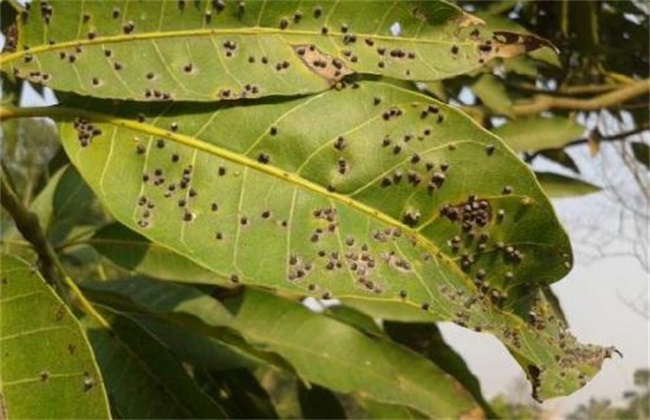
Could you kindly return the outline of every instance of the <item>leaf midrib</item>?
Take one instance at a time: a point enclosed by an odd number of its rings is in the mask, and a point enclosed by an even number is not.
[[[83,46],[119,43],[129,41],[164,39],[228,35],[279,35],[312,36],[319,38],[326,37],[330,40],[334,37],[344,37],[345,33],[333,31],[325,36],[316,30],[297,30],[260,27],[253,27],[241,29],[197,29],[177,31],[157,32],[151,32],[125,35],[105,36],[98,36],[93,39],[82,39],[60,42],[52,45],[44,44],[6,54],[0,54],[0,66],[29,54],[35,54]],[[370,38],[374,40],[409,43],[424,44],[456,45],[461,46],[474,44],[474,42],[456,40],[450,41],[435,39],[429,39],[360,33],[356,33],[358,37]]]

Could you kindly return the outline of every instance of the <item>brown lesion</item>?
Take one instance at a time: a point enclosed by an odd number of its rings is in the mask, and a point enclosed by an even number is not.
[[[324,53],[312,44],[301,44],[292,46],[294,51],[306,67],[319,76],[325,79],[332,87],[346,76],[354,72],[347,68],[343,60]]]

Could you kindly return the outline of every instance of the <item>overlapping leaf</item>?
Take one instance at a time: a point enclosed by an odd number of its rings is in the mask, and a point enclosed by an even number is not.
[[[28,263],[17,258],[2,254],[0,258],[1,275],[0,286],[0,344],[2,351],[0,362],[0,418],[110,418],[106,391],[88,342],[82,332],[79,324],[66,305],[50,288]]]
[[[475,27],[481,21],[466,14],[457,6],[441,1],[327,1],[313,2],[283,1],[159,1],[124,1],[34,1],[30,11],[21,13],[17,39],[9,39],[9,52],[1,58],[4,71],[14,71],[17,76],[60,90],[100,97],[152,101],[176,99],[207,101],[319,92],[328,88],[350,73],[374,74],[409,80],[436,80],[467,72],[495,57],[516,55],[539,47],[525,38],[494,38],[488,29]],[[398,22],[400,30],[399,36],[394,36],[391,29]]]
[[[246,290],[242,296],[226,302],[233,315],[229,326],[240,332],[251,345],[269,354],[277,354],[288,362],[299,378],[341,393],[360,392],[371,399],[414,407],[432,417],[458,417],[464,414],[480,410],[469,394],[452,378],[430,361],[382,337],[369,337],[357,329],[325,316],[311,312],[301,304],[262,291]],[[93,298],[102,301],[113,296],[129,299],[135,294],[139,306],[132,308],[142,313],[165,314],[171,319],[190,314],[203,323],[203,329],[208,336],[213,333],[215,322],[210,312],[213,308],[220,307],[220,303],[187,286],[176,286],[165,282],[155,287],[160,300],[143,299],[153,282],[131,279],[86,285],[86,290],[93,292]],[[202,328],[193,323],[192,329]],[[185,309],[173,313],[180,306]],[[191,301],[185,296],[195,296]]]
[[[68,108],[51,111],[66,121],[60,126],[66,151],[96,194],[119,221],[235,283],[257,284],[301,294],[382,302],[419,311],[430,319],[449,320],[498,335],[528,371],[532,365],[541,397],[569,392],[595,372],[608,351],[579,345],[563,331],[565,327],[538,298],[537,285],[550,283],[564,276],[572,264],[569,242],[532,173],[497,139],[458,112],[421,95],[382,83],[363,83],[354,87],[288,101],[251,104],[234,108],[219,104],[159,106],[121,103],[114,108],[103,102],[86,102],[85,110]]]

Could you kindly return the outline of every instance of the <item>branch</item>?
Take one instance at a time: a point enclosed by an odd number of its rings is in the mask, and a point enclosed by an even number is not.
[[[38,257],[38,265],[43,275],[50,283],[60,285],[61,280],[56,270],[57,264],[57,258],[55,253],[48,241],[47,241],[39,223],[38,217],[27,209],[19,199],[10,185],[5,174],[3,172],[0,181],[0,202],[12,217],[18,230],[22,235],[33,247]]]
[[[579,99],[564,97],[555,97],[547,95],[536,95],[529,101],[517,103],[512,107],[513,114],[517,117],[535,115],[547,110],[557,109],[583,111],[591,111],[619,104],[636,97],[641,96],[650,92],[650,79],[646,79],[641,81],[624,86],[616,90],[588,99]]]

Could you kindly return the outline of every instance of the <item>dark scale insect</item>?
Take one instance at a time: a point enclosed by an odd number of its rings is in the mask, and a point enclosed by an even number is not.
[[[263,217],[261,218],[267,219],[271,216],[271,212],[268,210],[264,210],[266,211],[263,211],[261,215]]]
[[[512,187],[508,185],[503,188],[502,192],[504,195],[508,195],[512,193],[513,191]]]
[[[164,148],[165,147],[165,143],[164,139],[157,139],[156,142],[156,147],[160,149]]]
[[[223,239],[223,234],[220,232],[216,232],[215,235],[215,239],[220,241],[221,240]]]
[[[183,221],[188,222],[189,222],[193,221],[195,217],[194,213],[192,213],[188,211],[186,211],[183,216]]]
[[[218,175],[221,176],[225,176],[227,171],[226,168],[227,167],[221,166],[218,169]]]
[[[204,13],[204,19],[206,23],[210,23],[212,19],[212,12],[209,10]]]
[[[99,78],[95,77],[93,77],[91,81],[92,85],[96,87],[101,85],[101,80]]]
[[[293,16],[293,22],[295,23],[299,23],[301,20],[303,15],[302,14],[300,11],[296,11]]]
[[[318,19],[322,16],[323,10],[321,6],[316,6],[313,10],[313,15],[315,19]]]
[[[118,8],[114,8],[112,12],[112,18],[114,19],[118,19],[120,15],[120,9]]]
[[[334,144],[334,148],[337,150],[342,151],[344,148],[345,150],[346,144],[345,139],[341,136],[339,137],[338,137]]]
[[[185,9],[186,4],[186,0],[178,0],[178,9],[182,11]]]
[[[348,168],[347,161],[343,158],[339,158],[338,163],[338,172],[342,175],[346,174],[348,170]]]
[[[90,40],[92,40],[96,38],[97,34],[95,31],[89,31],[87,34],[87,38]]]
[[[422,309],[426,311],[429,310],[430,306],[430,304],[425,302],[426,303],[422,303],[421,308]]]
[[[284,18],[280,20],[279,27],[281,30],[285,30],[288,27],[289,23],[287,19]]]
[[[123,65],[119,62],[115,61],[113,66],[116,71],[119,71],[123,69]]]
[[[245,216],[240,218],[240,223],[243,227],[244,226],[248,225],[249,221],[247,217],[246,218]]]
[[[487,146],[486,147],[486,152],[488,156],[492,156],[493,155],[495,150],[495,146],[493,145],[489,145]]]
[[[278,131],[277,127],[273,126],[272,126],[269,131],[269,133],[272,137],[273,136],[277,135]]]
[[[61,51],[60,53],[59,51],[59,58],[63,60],[67,57],[67,53],[65,51]]]
[[[155,79],[154,78],[155,76],[153,72],[149,72],[144,76],[149,80]]]
[[[193,65],[192,63],[188,63],[183,67],[183,71],[186,73],[191,73],[193,70]]]
[[[270,161],[270,157],[268,154],[264,153],[260,153],[257,158],[258,162],[262,163],[263,164],[268,164]]]
[[[238,275],[234,274],[233,273],[230,277],[230,281],[233,283],[239,283],[240,280]]]
[[[135,28],[135,25],[133,21],[129,21],[123,25],[123,31],[125,34],[129,34],[132,33]]]
[[[87,23],[89,22],[91,18],[90,14],[86,13],[84,13],[82,17],[82,19],[83,23]]]
[[[458,46],[457,45],[453,45],[451,49],[451,53],[455,55],[458,54],[459,50]]]
[[[381,98],[377,97],[376,96],[373,100],[373,105],[376,106],[380,104],[381,102]]]

